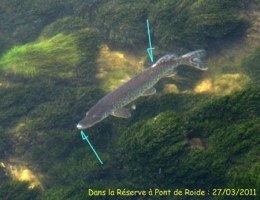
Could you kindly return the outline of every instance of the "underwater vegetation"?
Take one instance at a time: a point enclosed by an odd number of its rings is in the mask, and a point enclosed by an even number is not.
[[[211,45],[216,45],[215,41],[221,38],[225,38],[231,33],[233,38],[243,33],[242,28],[245,24],[231,9],[231,0],[217,1],[212,0],[198,1],[194,0],[174,1],[167,0],[162,2],[156,1],[148,13],[149,18],[152,25],[151,30],[155,37],[156,42],[168,50],[172,48],[170,44],[183,48],[198,48],[202,46],[205,48]]]
[[[25,1],[21,0],[2,0],[0,8],[0,22],[1,24],[0,43],[5,42],[6,44],[6,48],[10,48],[16,45],[21,45],[33,41],[37,38],[41,31],[41,29],[54,20],[61,17],[65,14],[69,7],[64,4],[60,1],[40,1],[29,0]]]
[[[3,25],[3,32],[0,33],[0,44],[5,43],[6,48],[16,45],[25,44],[36,39],[41,33],[43,29],[56,28],[56,34],[63,32],[70,32],[84,27],[98,28],[101,33],[103,41],[111,47],[129,49],[147,44],[147,40],[145,20],[149,19],[151,26],[151,30],[153,41],[160,47],[166,50],[172,50],[173,45],[175,49],[179,48],[183,52],[192,49],[215,45],[231,36],[235,38],[244,34],[245,30],[248,26],[247,22],[243,21],[235,10],[241,4],[247,4],[251,1],[242,1],[235,3],[231,0],[206,0],[202,1],[198,0],[187,0],[183,1],[175,0],[166,0],[162,2],[158,0],[148,1],[137,1],[115,0],[111,1],[103,0],[93,0],[85,2],[80,0],[48,1],[48,3],[40,1],[33,1],[11,0],[15,2],[10,4],[10,1],[4,0],[1,4],[1,9],[0,20]]]
[[[109,92],[115,89],[120,85],[131,78],[143,69],[143,63],[132,57],[123,52],[113,51],[110,50],[107,45],[103,45],[100,51],[99,58],[98,57],[97,62],[98,74],[97,72],[96,77],[100,82],[100,86],[104,91]]]
[[[205,96],[199,100],[203,102],[204,106],[196,107],[197,103],[191,102],[195,108],[184,112],[175,109],[162,112],[156,115],[151,115],[150,120],[141,120],[141,118],[145,118],[146,112],[139,112],[140,120],[123,132],[118,141],[122,163],[121,172],[128,181],[129,187],[150,189],[148,187],[169,188],[215,188],[232,187],[239,188],[243,182],[243,178],[247,179],[245,187],[250,187],[250,185],[260,189],[259,181],[255,176],[259,176],[251,172],[257,172],[259,163],[259,151],[260,147],[259,124],[260,119],[258,101],[260,93],[259,88],[249,89],[215,100],[205,100]],[[173,95],[168,100],[169,103],[174,103],[175,99]]]
[[[21,199],[28,200],[37,198],[37,197],[40,193],[40,192],[39,188],[35,189],[28,189],[29,182],[25,182],[17,181],[10,180],[8,181],[7,181],[3,184],[1,184],[0,191],[0,199],[10,199],[17,200]]]
[[[0,89],[1,103],[1,127],[1,136],[0,143],[2,144],[0,149],[1,157],[8,160],[15,155],[25,162],[25,167],[32,171],[38,176],[38,174],[48,169],[53,164],[51,159],[46,163],[39,163],[32,166],[31,160],[41,160],[42,150],[50,149],[53,144],[52,138],[56,138],[57,143],[62,143],[62,137],[66,144],[62,145],[66,148],[62,149],[58,144],[54,151],[49,151],[49,157],[62,155],[65,149],[71,149],[67,144],[65,131],[59,132],[63,129],[69,129],[67,136],[71,137],[71,132],[74,128],[74,124],[68,121],[74,117],[65,117],[85,108],[87,100],[85,94],[93,94],[89,98],[97,98],[96,95],[100,95],[99,89],[91,86],[96,79],[91,74],[96,70],[95,65],[97,57],[99,53],[100,43],[99,35],[97,29],[83,29],[71,34],[58,34],[50,38],[42,38],[35,42],[15,47],[3,55],[1,59],[1,85]],[[29,183],[22,183],[22,186],[17,185],[16,180],[11,180],[1,183],[1,188],[5,188],[6,192],[1,194],[5,198],[9,196],[12,199],[35,199],[37,194],[42,193],[42,188],[28,189]],[[45,136],[51,140],[43,145],[40,145]],[[5,172],[12,173],[8,167],[2,167]],[[83,105],[78,107],[73,106],[78,98],[78,105]],[[20,168],[21,163],[17,162],[15,165]],[[17,172],[17,178],[22,175]],[[58,125],[61,129],[53,128]],[[23,193],[17,196],[17,192]],[[86,87],[79,87],[84,84]],[[85,79],[80,79],[81,75]],[[62,153],[58,155],[56,151]],[[88,87],[85,83],[89,83]],[[58,133],[56,137],[54,133]]]
[[[59,19],[58,19],[45,27],[44,28],[41,32],[40,36],[40,40],[42,40],[42,38],[50,38],[58,34],[62,33],[66,35],[74,33],[77,31],[84,29],[87,27],[88,27],[89,23],[85,20],[79,17],[69,16]]]
[[[192,0],[188,0],[182,1],[174,0],[156,1],[109,1],[106,3],[100,3],[98,12],[94,13],[92,17],[96,26],[100,29],[105,40],[111,47],[130,48],[147,43],[146,34],[142,34],[146,31],[145,20],[150,19],[152,38],[157,45],[171,51],[173,44],[175,48],[185,49],[206,47],[212,45],[217,45],[217,40],[224,39],[232,34],[232,38],[240,36],[244,33],[247,25],[235,12],[233,8],[236,4],[229,0],[220,1],[208,0],[204,1]]]
[[[206,92],[216,94],[221,96],[230,94],[236,91],[240,91],[241,90],[245,87],[247,87],[250,82],[250,78],[246,75],[241,73],[236,73],[234,74],[225,74],[217,75],[213,78],[209,79],[210,78],[207,78],[202,81],[195,87],[194,91],[197,93],[202,93]]]
[[[22,46],[17,46],[13,48],[5,54],[3,56],[0,60],[0,69],[5,73],[21,74],[25,76],[33,76],[42,74],[46,74],[62,78],[67,78],[73,76],[77,73],[75,68],[87,59],[89,53],[86,48],[81,46],[84,41],[90,44],[90,41],[85,40],[96,40],[93,38],[97,38],[96,44],[98,41],[98,33],[96,30],[86,29],[80,32],[75,34],[65,35],[61,33],[54,36],[55,37],[38,42],[26,44]],[[90,48],[95,46],[87,46],[92,52],[96,50]],[[84,50],[80,48],[84,48],[85,52]]]
[[[244,60],[242,63],[243,70],[251,77],[251,80],[250,85],[257,86],[259,86],[259,78],[260,70],[259,66],[260,58],[260,48],[257,48],[252,54],[245,59]]]
[[[138,46],[145,44],[147,40],[146,29],[146,24],[145,24],[147,9],[147,3],[140,1],[130,1],[114,0],[100,6],[99,13],[100,14],[96,15],[95,22],[103,34],[104,39],[108,40],[108,44],[114,46],[124,48]]]
[[[128,187],[138,189],[146,189],[150,187],[167,188],[192,188],[197,187],[210,189],[217,187],[241,187],[245,180],[249,180],[247,187],[260,187],[254,172],[257,172],[257,165],[259,157],[259,138],[258,134],[259,126],[259,107],[257,103],[260,95],[260,90],[256,88],[241,91],[229,96],[223,97],[217,100],[203,95],[201,96],[185,94],[178,96],[170,94],[160,96],[154,99],[149,97],[149,104],[142,98],[138,104],[141,109],[133,117],[132,123],[124,122],[124,126],[118,126],[118,121],[109,119],[113,127],[109,128],[108,124],[102,124],[90,131],[95,147],[99,149],[100,156],[104,159],[107,165],[101,166],[83,142],[79,140],[76,132],[64,129],[61,135],[59,130],[52,127],[42,126],[37,121],[33,123],[35,127],[31,130],[30,139],[39,145],[31,147],[31,151],[22,151],[21,155],[25,153],[37,164],[39,169],[45,173],[45,177],[41,179],[47,189],[42,198],[47,199],[55,197],[71,199],[87,197],[87,188],[104,189],[109,183],[111,188]],[[69,115],[68,111],[57,118],[56,114],[47,117],[52,121],[58,118],[61,126],[68,122],[62,122],[63,115]],[[24,134],[29,130],[29,124],[16,130]],[[32,118],[39,118],[43,114],[36,111]],[[20,151],[28,141],[20,142]],[[107,144],[106,140],[116,141],[116,144]],[[156,108],[152,113],[148,111],[152,105]],[[37,138],[32,130],[36,130],[39,125]],[[168,103],[159,104],[158,100],[164,102]],[[128,130],[122,130],[128,125]],[[56,165],[51,164],[55,159]],[[187,101],[181,104],[182,100]],[[142,104],[147,105],[146,109]],[[37,141],[40,136],[41,140]]]
[[[145,189],[155,188],[166,189],[200,188],[204,189],[221,188],[254,188],[260,192],[260,167],[259,106],[260,90],[258,84],[260,51],[257,49],[240,63],[229,62],[220,67],[223,73],[216,74],[213,78],[192,70],[187,71],[184,65],[174,80],[168,78],[163,80],[156,86],[158,94],[135,101],[137,109],[131,112],[133,117],[128,120],[110,117],[85,132],[105,164],[101,166],[92,151],[76,129],[76,123],[82,118],[82,114],[108,92],[144,68],[143,59],[133,58],[124,50],[130,47],[135,50],[132,55],[139,54],[138,50],[147,48],[147,31],[144,21],[149,18],[153,43],[158,46],[158,51],[174,51],[181,52],[199,47],[214,49],[214,43],[220,46],[231,36],[235,38],[243,34],[248,22],[244,22],[236,13],[236,9],[250,1],[178,0],[125,1],[89,0],[40,1],[2,0],[0,8],[0,20],[2,27],[0,34],[0,122],[0,199],[34,199],[38,200],[65,199],[89,199],[88,189],[104,190],[108,188]],[[14,171],[6,165],[16,157],[20,158],[12,165],[18,169],[25,169],[31,172],[39,182],[38,187],[31,188],[31,182],[21,181],[22,174],[18,170],[15,177],[9,176]],[[243,73],[236,72],[234,65],[243,68]],[[258,196],[243,196],[243,199],[258,199]],[[106,195],[97,199],[109,199]],[[223,199],[221,196],[213,199]]]

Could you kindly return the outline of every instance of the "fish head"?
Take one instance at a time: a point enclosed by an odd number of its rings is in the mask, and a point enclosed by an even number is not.
[[[107,117],[106,113],[100,112],[99,112],[96,110],[89,110],[91,111],[87,112],[85,117],[77,124],[77,128],[80,129],[86,129],[94,125],[102,120],[106,117]]]

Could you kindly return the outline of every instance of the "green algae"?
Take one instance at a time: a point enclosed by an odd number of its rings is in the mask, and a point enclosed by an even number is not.
[[[34,199],[39,195],[41,194],[39,188],[32,189],[28,189],[29,182],[14,181],[10,180],[1,185],[0,190],[0,198],[3,199],[7,197],[14,200],[27,199]]]
[[[146,25],[145,20],[149,19],[151,26],[151,32],[153,40],[157,45],[166,49],[172,50],[172,45],[181,50],[205,47],[212,45],[216,45],[232,35],[232,38],[240,36],[244,34],[248,24],[242,20],[234,9],[241,4],[249,5],[249,1],[236,3],[230,0],[220,1],[208,0],[204,1],[196,0],[186,0],[181,2],[168,0],[162,2],[157,0],[153,1],[102,1],[104,0],[83,2],[76,0],[67,0],[63,2],[54,1],[44,5],[41,1],[26,1],[16,0],[15,5],[19,4],[23,6],[14,6],[7,1],[4,2],[1,17],[1,21],[6,31],[0,35],[0,43],[6,43],[5,47],[24,44],[35,40],[39,35],[51,37],[59,33],[72,33],[73,30],[78,30],[85,27],[97,27],[101,33],[104,42],[113,47],[118,47],[127,49],[147,45]],[[6,36],[9,36],[7,43]],[[37,28],[32,29],[32,26]]]
[[[257,48],[252,54],[243,60],[241,66],[242,64],[243,71],[250,76],[251,80],[250,85],[254,86],[258,86],[259,84],[259,77],[260,69],[259,71],[260,54],[260,48]]]
[[[88,49],[82,46],[81,42],[88,40],[88,38],[91,43],[94,38],[97,38],[97,31],[95,30],[87,29],[75,34],[65,35],[61,33],[49,39],[46,39],[42,41],[15,47],[5,54],[3,56],[0,61],[1,69],[4,73],[12,73],[31,77],[42,74],[43,75],[53,76],[63,78],[67,78],[72,77],[76,75],[77,67],[84,61],[89,58],[89,52],[83,52]],[[90,51],[97,51],[96,48]],[[95,44],[98,44],[98,38]]]
[[[28,190],[28,183],[21,187],[16,183],[10,182],[5,185],[1,183],[0,187],[9,193],[1,193],[5,199],[8,195],[14,199],[28,198],[39,199],[85,199],[89,197],[88,188],[104,190],[109,187],[113,189],[122,188],[132,189],[151,188],[173,189],[178,188],[197,188],[208,189],[217,187],[240,188],[253,186],[259,190],[259,152],[258,126],[259,122],[259,88],[253,88],[234,93],[228,96],[216,99],[206,94],[155,95],[150,97],[140,98],[137,102],[137,110],[132,112],[133,116],[128,120],[110,117],[86,132],[105,164],[101,166],[86,143],[81,140],[79,132],[75,130],[76,123],[82,118],[82,114],[104,95],[103,91],[96,86],[97,82],[93,74],[97,74],[97,58],[99,54],[97,31],[83,31],[81,37],[88,35],[84,41],[75,39],[76,45],[72,43],[72,50],[80,54],[79,61],[76,55],[70,62],[61,60],[64,56],[58,56],[48,65],[55,66],[51,69],[44,65],[50,61],[39,63],[32,61],[32,66],[26,70],[27,64],[20,67],[26,71],[16,71],[16,77],[20,74],[27,77],[33,76],[32,81],[6,88],[0,87],[0,110],[1,128],[0,153],[4,156],[17,155],[28,161],[33,167],[44,174],[40,180],[46,188],[42,194]],[[213,12],[213,17],[208,20],[222,20],[221,22],[213,21],[200,22],[196,30],[185,30],[185,27],[177,26],[176,33],[181,34],[183,29],[187,37],[183,39],[178,35],[174,38],[170,36],[172,27],[165,27],[165,35],[161,32],[165,40],[161,40],[159,45],[169,45],[169,41],[188,45],[184,48],[197,46],[203,38],[195,39],[195,31],[211,28],[205,32],[208,37],[219,38],[224,37],[236,29],[240,22],[233,13],[228,11],[229,5],[225,8],[230,16],[225,15],[220,11],[224,18],[216,19],[216,5],[210,4],[207,13]],[[133,45],[131,40],[141,41],[143,36],[138,32],[140,27],[145,28],[141,23],[133,30],[128,30],[133,24],[123,24],[131,21],[131,5],[140,6],[134,2],[129,2],[125,10],[122,4],[116,9],[118,16],[114,16],[118,21],[120,25],[115,24],[108,42],[121,46],[127,45]],[[72,39],[69,31],[64,24],[71,21],[66,18],[45,29],[37,42],[32,43],[27,46],[44,43],[58,37],[60,41],[66,43],[62,38]],[[196,12],[195,8],[203,7],[203,1],[198,1],[195,5],[192,0],[181,2],[176,13],[185,17],[187,8]],[[33,55],[27,55],[28,51],[20,46],[17,56],[16,65],[25,58],[32,58],[38,54],[29,51]],[[111,75],[111,83],[118,85],[125,72],[115,70]],[[4,73],[11,75],[15,73],[15,69],[6,58]],[[106,13],[99,19],[109,23],[112,16],[105,17],[111,13],[105,11],[105,1],[102,10]],[[206,145],[200,149],[192,146],[191,142],[194,138]],[[135,17],[142,17],[141,12],[147,12],[142,2]],[[157,2],[153,22],[159,15],[160,2],[152,1]],[[252,64],[246,66],[257,67],[257,53]],[[52,52],[39,48],[42,52],[46,51],[47,57],[38,57],[45,60]],[[246,76],[242,76],[238,83],[246,84]],[[98,5],[91,13],[93,19],[101,3]],[[113,12],[115,4],[111,1],[109,9]],[[170,2],[165,1],[163,8],[170,6]],[[174,18],[170,12],[165,19]],[[55,28],[64,34],[56,35]],[[194,26],[198,23],[197,18],[192,22]],[[6,177],[1,169],[1,179]],[[125,63],[126,68],[130,67],[132,63]],[[157,31],[159,27],[154,24],[153,28]],[[47,75],[47,79],[41,79],[43,75]],[[98,199],[108,199],[107,195]],[[64,22],[63,27],[59,28],[59,24]],[[226,25],[231,22],[230,30]],[[155,36],[160,40],[159,32]],[[126,72],[132,74],[132,69]],[[150,5],[148,9],[155,9]],[[123,38],[125,32],[128,37]],[[225,80],[231,78],[226,75]],[[69,50],[62,55],[66,56]],[[57,51],[60,55],[64,52]],[[123,63],[118,62],[118,67]],[[109,87],[109,83],[103,85]],[[189,8],[188,4],[194,7]]]
[[[238,92],[228,96],[215,99],[205,95],[185,94],[174,95],[172,94],[152,96],[138,100],[137,109],[131,120],[122,120],[112,117],[87,131],[92,143],[106,164],[102,167],[96,159],[91,150],[80,138],[79,134],[71,123],[71,119],[81,117],[82,110],[94,103],[95,99],[102,95],[102,91],[98,92],[95,87],[67,88],[63,86],[56,87],[53,92],[52,85],[45,93],[54,101],[44,102],[25,115],[32,121],[23,121],[21,118],[15,130],[10,130],[9,134],[17,134],[16,138],[26,135],[25,139],[21,139],[15,143],[16,148],[15,152],[28,158],[38,166],[37,168],[45,174],[41,180],[47,189],[41,199],[50,199],[54,197],[72,199],[78,197],[87,196],[87,188],[100,189],[106,189],[109,183],[111,189],[122,188],[140,189],[159,188],[165,189],[180,188],[203,188],[210,189],[218,187],[240,187],[244,180],[249,178],[254,187],[259,188],[257,179],[254,175],[258,168],[259,156],[259,137],[257,133],[259,128],[259,111],[258,101],[260,93],[259,88],[252,88]],[[198,138],[207,144],[204,149],[198,149],[190,145],[190,141],[194,138]],[[27,151],[28,144],[35,144],[29,146],[31,151]],[[26,126],[18,126],[22,121]]]
[[[81,61],[80,56],[76,49],[75,40],[69,37],[65,37],[61,34],[60,34],[47,41],[40,42],[35,44],[27,44],[20,47],[15,47],[6,54],[3,57],[1,62],[3,71],[12,72],[16,74],[22,74],[30,76],[33,76],[37,74],[49,72],[51,71],[57,75],[58,71],[54,71],[58,68],[54,68],[51,66],[64,66],[64,69],[69,66],[74,67],[78,65]]]
[[[246,24],[233,9],[234,5],[231,0],[220,1],[206,0],[208,1],[189,0],[180,2],[167,0],[167,1],[140,2],[134,1],[110,1],[106,3],[100,4],[99,12],[93,15],[95,16],[94,21],[104,36],[105,39],[109,45],[124,48],[130,48],[141,44],[144,45],[144,41],[147,40],[141,30],[145,30],[145,20],[148,18],[150,22],[153,41],[165,49],[173,50],[168,44],[174,44],[175,48],[198,48],[203,46],[205,47],[211,44],[215,44],[217,43],[213,40],[224,39],[230,35],[241,36],[244,32],[246,28]]]
[[[178,115],[175,111],[166,111],[156,115],[148,120],[142,120],[137,122],[122,134],[118,142],[119,148],[122,154],[122,160],[124,168],[123,173],[128,174],[126,178],[138,188],[144,185],[148,188],[152,186],[166,188],[172,187],[183,188],[202,188],[231,187],[240,188],[239,183],[242,184],[243,180],[249,178],[254,186],[254,188],[259,188],[260,186],[251,170],[256,170],[259,162],[259,144],[260,138],[258,133],[259,127],[259,110],[257,100],[259,97],[259,88],[254,89],[248,89],[217,100],[206,100],[198,107],[189,111],[183,112]],[[207,145],[201,149],[197,149],[191,146],[189,142],[193,138],[199,138]],[[145,113],[141,111],[140,118],[144,117]]]
[[[241,22],[241,21],[230,8],[230,0],[224,1],[216,0],[218,1],[209,0],[205,0],[207,1],[197,1],[189,7],[189,14],[193,17],[190,17],[188,21],[190,25],[190,27],[196,27],[198,33],[203,33],[204,37],[206,36],[214,38],[222,37],[222,36],[226,35],[236,29],[236,28]]]
[[[103,34],[110,45],[128,49],[128,48],[136,46],[140,46],[140,44],[144,45],[147,37],[144,31],[146,30],[146,23],[145,25],[147,5],[145,2],[138,1],[133,2],[126,1],[116,0],[114,1],[110,1],[100,6],[99,11],[94,20],[96,25],[97,25]]]
[[[11,150],[11,144],[10,139],[11,139],[9,134],[5,131],[3,127],[0,127],[0,136],[1,134],[0,141],[0,156],[3,157],[4,157],[5,153],[9,150]]]
[[[155,2],[148,13],[149,15],[150,23],[153,24],[151,30],[155,37],[156,41],[166,49],[173,49],[168,44],[173,44],[176,46],[184,48],[197,48],[206,47],[211,44],[216,44],[213,40],[217,40],[220,38],[224,38],[239,29],[235,35],[239,35],[243,32],[244,22],[232,10],[230,0],[220,1],[215,1],[211,0],[203,1],[189,0],[180,2],[178,1],[169,1]],[[161,22],[157,24],[158,16],[160,16],[159,21]]]
[[[52,23],[46,26],[42,31],[39,37],[40,39],[44,38],[46,38],[44,39],[53,37],[56,35],[61,33],[65,35],[72,34],[85,28],[88,27],[89,23],[87,21],[80,17],[74,16],[70,16],[60,19],[58,19]]]
[[[111,51],[107,46],[103,46],[101,49],[99,57],[97,61],[98,74],[97,72],[96,77],[100,82],[100,88],[104,90],[105,92],[109,92],[113,90],[131,78],[136,74],[143,69],[142,62],[138,62],[138,60],[134,58],[132,58],[124,52],[116,51]]]

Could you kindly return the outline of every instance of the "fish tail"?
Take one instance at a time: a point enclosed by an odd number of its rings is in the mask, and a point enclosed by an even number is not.
[[[208,68],[205,62],[202,60],[200,59],[206,55],[206,51],[203,49],[199,49],[201,50],[197,50],[186,54],[180,57],[183,58],[183,64],[195,67],[196,68],[202,70],[207,70]]]

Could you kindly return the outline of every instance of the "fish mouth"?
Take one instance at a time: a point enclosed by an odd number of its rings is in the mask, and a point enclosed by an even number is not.
[[[77,123],[77,128],[80,129],[85,129],[89,127],[83,125],[79,123],[78,125]]]

